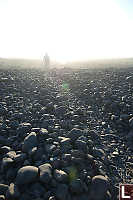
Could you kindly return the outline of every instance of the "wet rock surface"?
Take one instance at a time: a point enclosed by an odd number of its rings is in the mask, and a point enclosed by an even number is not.
[[[40,69],[0,69],[0,81],[1,85],[0,92],[0,187],[0,199],[5,199],[10,200],[14,199],[25,200],[72,200],[76,199],[95,200],[116,200],[118,195],[118,187],[120,183],[133,183],[133,90],[133,68],[116,68],[107,69],[92,70],[86,69],[62,69],[52,70],[47,72]]]

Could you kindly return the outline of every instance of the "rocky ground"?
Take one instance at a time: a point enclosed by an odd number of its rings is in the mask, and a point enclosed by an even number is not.
[[[122,68],[124,69],[80,70],[60,69],[47,72],[40,69],[23,69],[19,70],[15,69],[0,69],[0,200],[62,200],[118,200],[119,183],[133,183],[133,90],[132,86],[133,82],[133,68]]]

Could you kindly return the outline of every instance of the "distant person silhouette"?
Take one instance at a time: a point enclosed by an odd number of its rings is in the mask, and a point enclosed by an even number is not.
[[[43,59],[44,66],[45,68],[49,68],[50,64],[50,59],[47,53],[46,53]]]

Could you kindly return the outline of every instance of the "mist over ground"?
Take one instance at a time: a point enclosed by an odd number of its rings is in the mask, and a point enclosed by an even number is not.
[[[133,58],[121,58],[117,59],[102,59],[83,61],[78,61],[68,62],[64,63],[51,61],[50,66],[51,69],[54,68],[54,67],[59,69],[63,67],[72,68],[76,68],[87,69],[92,68],[90,69],[101,68],[107,68],[114,67],[112,68],[118,67],[116,68],[127,67],[132,67],[133,65]],[[16,69],[23,68],[40,68],[45,69],[43,61],[38,59],[12,59],[0,58],[0,68],[18,68]]]

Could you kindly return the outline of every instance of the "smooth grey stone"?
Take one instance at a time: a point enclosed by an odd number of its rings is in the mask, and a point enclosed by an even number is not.
[[[37,140],[37,136],[35,132],[31,132],[24,140],[24,143],[22,149],[23,152],[28,153],[33,147],[37,147],[38,143]]]
[[[81,136],[77,139],[85,142],[87,142],[88,138],[87,140],[87,136],[86,138],[84,135]]]
[[[71,161],[71,157],[72,158],[71,154],[62,154],[62,160],[68,163],[72,162]]]
[[[35,154],[37,151],[37,147],[33,147],[28,153],[29,157],[32,158]]]
[[[13,129],[15,129],[19,127],[19,122],[17,120],[13,119],[12,120],[10,123],[10,127]]]
[[[81,140],[76,140],[75,143],[75,148],[79,149],[77,150],[82,150],[83,152],[87,152],[87,146],[86,142],[85,142]]]
[[[109,181],[105,177],[101,175],[96,175],[98,176],[94,176],[92,179],[92,182],[91,187],[90,196],[94,198],[94,200],[103,200],[106,194],[109,189]]]
[[[1,168],[2,172],[4,172],[8,170],[9,168],[13,166],[14,162],[11,158],[4,158],[2,159]]]
[[[73,142],[80,137],[83,133],[81,129],[74,128],[67,134],[67,138],[68,136],[71,140]]]
[[[7,146],[5,145],[7,145],[7,141],[5,137],[0,135],[0,144]]]
[[[62,164],[62,162],[59,158],[55,157],[53,158],[52,156],[50,159],[51,164],[54,169],[57,169],[61,168]]]
[[[28,191],[29,191],[35,195],[39,197],[43,196],[46,192],[46,190],[44,186],[42,186],[38,181],[37,183],[33,183],[29,188]]]
[[[38,134],[40,138],[45,139],[47,139],[49,137],[48,132],[49,131],[45,128],[41,128]]]
[[[49,154],[50,154],[56,150],[56,146],[52,144],[46,144],[45,147],[46,152]]]
[[[96,147],[93,151],[93,156],[97,157],[101,157],[99,158],[104,157],[105,157],[105,154],[103,150],[101,149],[97,149]]]
[[[58,169],[54,170],[54,177],[57,182],[63,183],[67,183],[68,179],[68,177],[67,173],[61,170],[56,170]]]
[[[29,157],[32,158],[32,159],[34,162],[39,161],[41,160],[44,153],[44,151],[42,147],[36,148],[38,147],[34,147],[30,152],[29,150]]]
[[[16,163],[23,162],[25,161],[27,157],[26,153],[20,153],[22,154],[17,154],[14,158],[14,160]]]
[[[12,168],[11,166],[11,168],[7,170],[6,174],[6,178],[9,182],[14,180],[16,177],[17,173],[17,169],[16,168]]]
[[[18,128],[17,127],[18,135],[19,136],[21,136],[19,137],[23,136],[23,135],[31,130],[31,124],[29,123],[23,122],[25,123],[20,124]]]
[[[49,125],[49,120],[43,120],[43,122],[41,124],[41,128],[48,129],[48,127],[50,124]]]
[[[100,137],[96,131],[92,130],[91,131],[90,129],[89,134],[91,137],[93,141],[97,141],[101,138]]]
[[[0,147],[0,152],[1,154],[5,154],[11,151],[11,147],[7,146],[4,146]]]
[[[45,164],[39,166],[40,177],[40,181],[43,183],[44,183],[48,184],[52,179],[52,167],[49,163],[45,163]]]
[[[61,107],[57,107],[55,110],[55,112],[57,116],[61,116],[65,114],[67,112],[67,108],[64,106],[59,106]]]
[[[9,158],[14,159],[15,155],[16,157],[16,152],[15,151],[11,151],[5,154],[5,156]]]
[[[16,182],[17,185],[21,185],[30,183],[35,181],[36,179],[37,181],[38,175],[38,168],[33,166],[26,166],[21,168],[20,168],[17,173]]]

